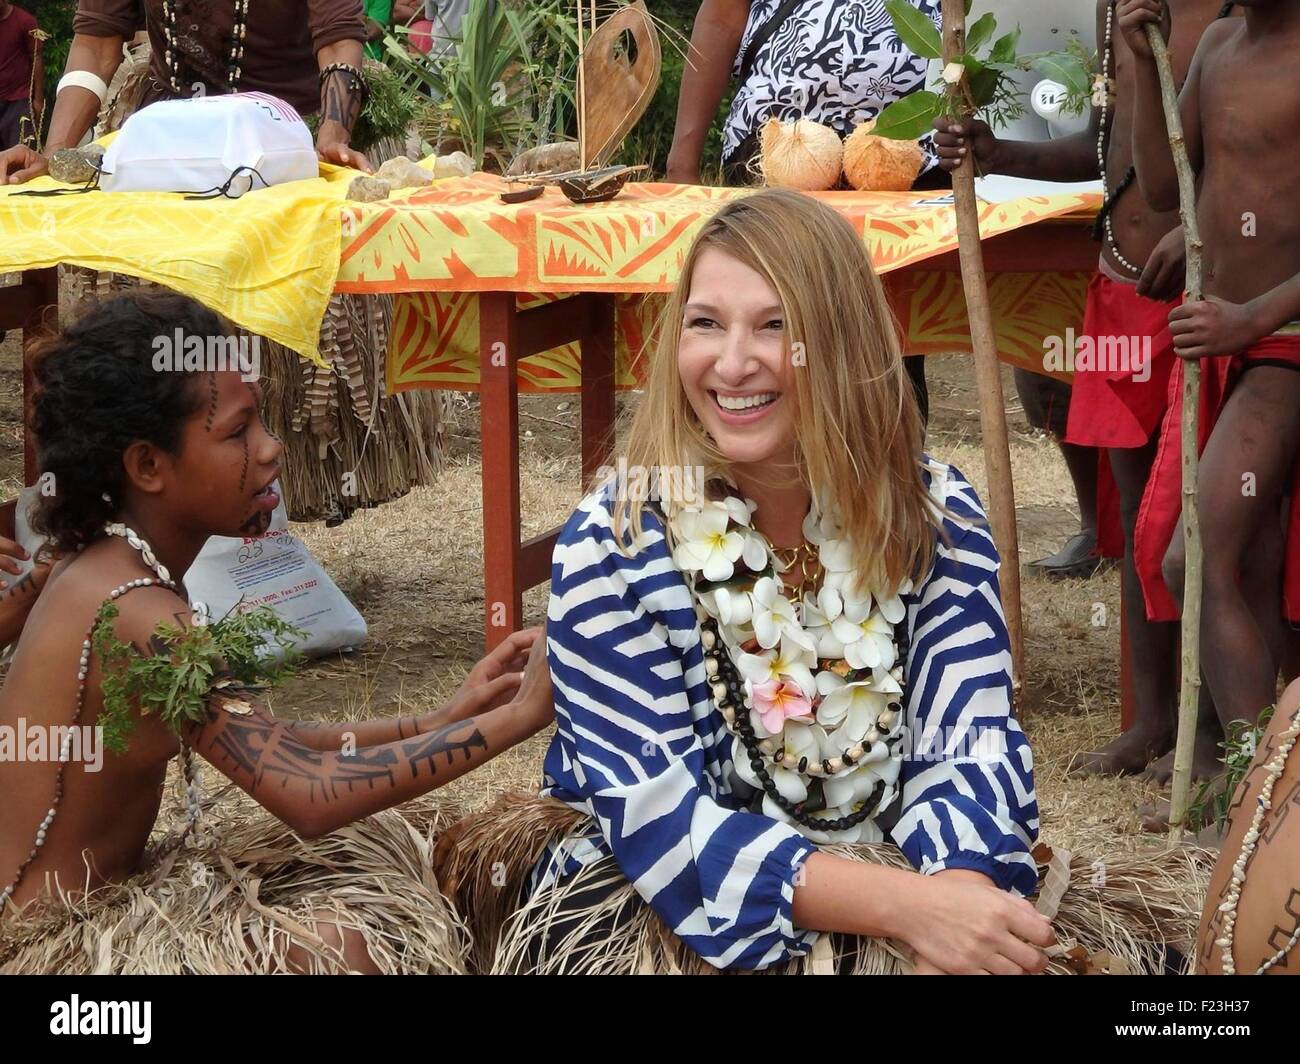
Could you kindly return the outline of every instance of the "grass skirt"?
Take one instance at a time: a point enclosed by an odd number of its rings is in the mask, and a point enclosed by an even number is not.
[[[128,882],[103,887],[80,899],[48,898],[0,921],[0,974],[219,974],[284,972],[288,950],[309,954],[312,971],[346,971],[340,954],[311,929],[311,925],[331,922],[360,935],[374,963],[385,973],[463,974],[470,946],[467,929],[441,896],[432,865],[433,843],[442,820],[438,807],[427,800],[384,812],[318,839],[303,840],[240,793],[199,824],[214,835],[181,845],[163,843],[148,860],[145,870]]]
[[[440,837],[434,864],[448,897],[470,925],[474,940],[470,970],[501,973],[590,974],[675,973],[716,975],[716,970],[683,945],[635,892],[611,858],[601,859],[550,888],[526,898],[528,878],[547,846],[573,832],[586,816],[552,799],[510,794],[484,812],[463,819]],[[1082,974],[1162,972],[1170,946],[1189,957],[1202,906],[1211,858],[1201,850],[1182,848],[1096,860],[1040,846],[1034,851],[1041,875],[1037,908],[1052,919],[1059,945],[1049,952],[1049,974]],[[767,969],[765,974],[899,974],[911,971],[909,951],[900,942],[827,933],[807,955]],[[826,847],[827,851],[852,860],[901,868],[912,867],[894,845]],[[573,904],[577,894],[595,899],[587,906]],[[562,929],[556,917],[566,914]]]

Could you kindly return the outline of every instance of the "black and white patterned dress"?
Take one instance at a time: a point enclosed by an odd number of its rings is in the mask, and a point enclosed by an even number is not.
[[[723,160],[730,164],[747,135],[772,116],[781,119],[810,118],[831,127],[844,136],[894,101],[924,87],[928,60],[912,54],[896,33],[882,0],[806,0],[797,6],[754,56],[748,78],[738,87],[723,133]],[[781,5],[781,0],[753,0],[732,76],[738,76],[753,38]],[[912,5],[940,26],[940,0],[911,0]],[[921,142],[927,156],[924,170],[929,170],[936,161],[927,136]]]

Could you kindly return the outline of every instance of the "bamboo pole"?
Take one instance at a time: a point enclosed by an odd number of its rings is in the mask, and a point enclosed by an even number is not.
[[[1000,576],[1001,595],[1011,646],[1014,685],[1018,691],[1023,675],[1023,640],[1018,539],[1004,400],[982,253],[972,156],[968,153],[952,175],[959,244],[959,256],[971,333],[985,463],[989,489],[989,513],[993,538],[1002,561]],[[943,0],[942,8],[945,64],[965,51],[965,14],[963,0]],[[950,95],[960,100],[962,118],[973,113],[963,81],[949,87]]]
[[[1183,378],[1181,421],[1182,515],[1185,552],[1185,572],[1181,622],[1181,677],[1177,735],[1171,791],[1170,838],[1176,844],[1181,838],[1189,804],[1200,685],[1200,629],[1202,578],[1202,546],[1199,529],[1198,476],[1198,421],[1201,365],[1195,359],[1182,362]],[[1197,221],[1195,179],[1187,152],[1179,109],[1178,95],[1165,42],[1157,26],[1148,23],[1146,30],[1158,70],[1165,119],[1179,186],[1180,215],[1186,240],[1186,302],[1202,300],[1202,245]]]

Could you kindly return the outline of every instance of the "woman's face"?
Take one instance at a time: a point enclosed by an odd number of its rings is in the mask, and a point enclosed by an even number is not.
[[[782,305],[778,294],[761,274],[718,249],[708,248],[696,260],[684,313],[678,353],[679,375],[689,401],[704,428],[730,463],[740,466],[774,462],[784,464],[793,460],[795,443],[792,396],[793,378]]]

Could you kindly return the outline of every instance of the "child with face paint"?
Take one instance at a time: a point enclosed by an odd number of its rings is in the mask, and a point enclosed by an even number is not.
[[[106,600],[118,607],[112,634],[143,656],[172,654],[158,629],[195,623],[180,579],[210,535],[255,536],[266,532],[276,504],[281,446],[258,415],[259,388],[233,368],[213,372],[155,368],[155,339],[179,335],[224,338],[230,330],[216,315],[186,297],[142,290],[97,305],[36,353],[33,368],[36,389],[30,413],[42,470],[55,488],[34,507],[32,523],[59,555],[26,619],[0,698],[0,725],[93,727],[104,710],[105,661],[87,636]],[[108,755],[100,771],[90,775],[75,764],[20,760],[0,764],[0,932],[33,900],[63,892],[84,894],[134,877],[159,813],[167,764],[181,752],[199,754],[302,838],[318,837],[439,787],[535,733],[554,718],[542,639],[536,629],[518,633],[478,663],[448,704],[417,716],[342,723],[303,723],[275,718],[247,690],[208,697],[204,719],[169,728],[157,713],[136,713],[125,752]],[[298,914],[297,922],[332,947],[326,962],[298,963],[292,948],[257,955],[267,969],[373,970],[364,928],[334,933]]]

